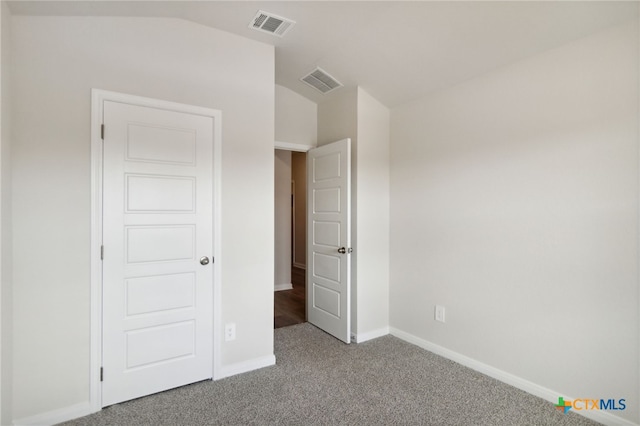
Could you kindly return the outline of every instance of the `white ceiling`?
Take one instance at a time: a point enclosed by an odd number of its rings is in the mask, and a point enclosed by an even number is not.
[[[9,1],[11,13],[31,15],[132,16],[176,17],[223,30],[275,46],[276,56],[276,83],[289,88],[316,102],[330,98],[334,92],[323,95],[301,83],[299,79],[318,65],[348,87],[360,86],[390,108],[546,50],[554,48],[629,19],[638,19],[638,2],[548,1],[537,2],[377,1],[102,1],[86,0],[64,1]],[[283,39],[249,29],[249,23],[259,9],[289,18],[298,23]]]

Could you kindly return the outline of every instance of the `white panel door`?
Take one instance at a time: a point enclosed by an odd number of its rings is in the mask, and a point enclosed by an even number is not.
[[[106,406],[212,377],[213,335],[213,139],[215,123],[213,117],[106,101],[104,105],[103,272],[103,364],[102,406]]]
[[[307,311],[308,321],[318,327],[346,343],[350,343],[350,266],[351,238],[350,234],[351,204],[351,156],[350,139],[345,139],[309,151],[307,155],[308,206],[307,279]]]

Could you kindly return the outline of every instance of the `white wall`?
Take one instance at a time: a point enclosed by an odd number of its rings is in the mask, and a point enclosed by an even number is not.
[[[359,342],[388,333],[389,321],[389,265],[388,261],[389,239],[389,161],[390,111],[360,87],[354,90],[346,90],[342,93],[336,93],[332,99],[318,105],[318,146],[346,138],[352,138],[352,246],[354,250],[351,256],[352,266],[352,301],[351,306],[352,332],[356,334]]]
[[[318,147],[346,138],[351,138],[352,153],[351,168],[352,175],[351,180],[352,184],[351,205],[352,212],[351,231],[351,241],[354,251],[351,255],[351,332],[356,334],[358,321],[357,310],[357,269],[358,260],[357,223],[355,219],[357,215],[357,130],[357,90],[341,89],[342,92],[335,93],[331,99],[322,103],[318,104]]]
[[[357,89],[340,89],[341,92],[336,93],[328,100],[317,105],[318,122],[317,133],[318,146],[322,146],[348,137],[352,139],[353,144],[357,139]]]
[[[0,157],[0,184],[1,188],[0,209],[0,277],[0,385],[0,424],[10,424],[12,417],[12,276],[12,233],[11,192],[10,111],[10,66],[11,62],[10,49],[10,12],[5,1],[0,6],[0,32],[1,36],[0,57]]]
[[[357,110],[357,211],[356,215],[358,244],[357,309],[358,316],[357,331],[359,341],[371,337],[387,333],[389,324],[389,174],[390,110],[361,88],[359,88]]]
[[[627,410],[613,414],[637,422],[639,418],[639,352],[638,237],[639,198],[638,85],[638,22],[600,33],[501,69],[392,111],[391,178],[391,327],[543,387],[557,396],[571,398],[626,398]],[[446,323],[436,323],[433,318],[435,304],[446,306]]]
[[[317,135],[317,105],[313,102],[285,87],[276,84],[275,89],[275,141],[296,144],[312,147],[316,147]]]
[[[275,85],[275,140],[278,147],[300,151],[305,151],[317,145],[318,127],[318,109],[315,103],[283,86]],[[305,224],[307,220],[300,220],[300,214],[305,214],[306,196],[306,181],[298,179],[296,189],[296,213],[298,217],[296,221],[296,265],[304,267],[306,263],[304,256],[306,252]],[[293,159],[292,157],[291,172],[301,169],[293,166]],[[278,253],[276,253],[276,269],[281,262],[278,258]],[[276,279],[276,286],[281,282],[285,281]],[[299,259],[301,253],[303,258]]]
[[[292,230],[291,226],[292,222],[291,213],[291,188],[292,160],[291,151],[275,150],[275,192],[275,227],[274,250],[275,261],[274,280],[275,290],[291,289],[291,258],[292,260],[291,252],[292,246],[291,242]]]
[[[274,201],[273,197],[274,77],[274,47],[181,20],[149,18],[36,17],[13,16],[12,20],[13,88],[13,143],[12,148],[14,231],[14,418],[19,419],[84,402],[89,398],[90,138],[90,88],[97,88],[213,108],[222,110],[222,254],[217,254],[216,265],[222,268],[222,322],[236,322],[237,340],[223,343],[221,359],[224,368],[273,355]]]

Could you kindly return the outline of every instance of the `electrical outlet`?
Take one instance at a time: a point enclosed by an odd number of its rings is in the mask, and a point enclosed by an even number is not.
[[[231,341],[235,340],[236,336],[236,324],[234,323],[227,323],[225,326],[225,341]]]
[[[445,321],[445,308],[444,306],[436,305],[435,308],[435,320],[444,323]]]

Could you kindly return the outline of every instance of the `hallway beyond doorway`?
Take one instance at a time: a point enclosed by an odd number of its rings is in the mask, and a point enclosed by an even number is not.
[[[305,288],[306,272],[303,268],[292,267],[292,283],[293,289],[274,292],[274,328],[279,328],[306,322],[306,311]]]

